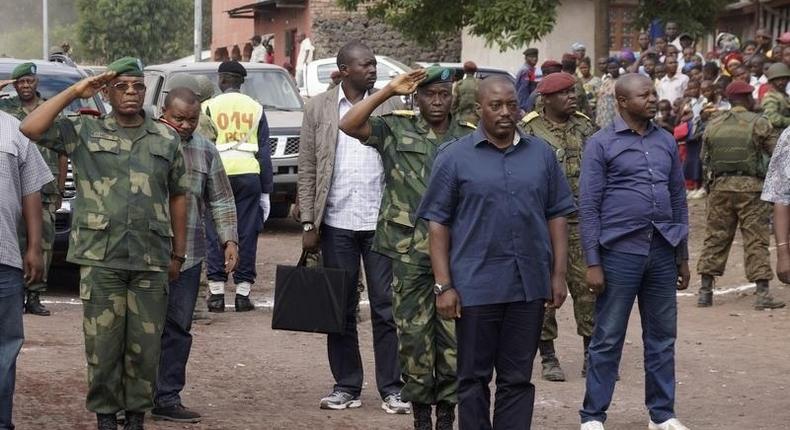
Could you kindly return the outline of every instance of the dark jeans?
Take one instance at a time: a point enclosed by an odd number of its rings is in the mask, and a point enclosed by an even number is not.
[[[253,174],[228,176],[233,191],[237,215],[237,222],[239,241],[239,261],[233,275],[235,285],[244,282],[254,283],[256,278],[256,263],[258,234],[263,230],[262,221],[262,210],[260,206],[261,189],[259,175]],[[205,217],[207,254],[207,278],[211,281],[227,281],[227,275],[224,270],[224,249],[220,243],[209,212]]]
[[[15,378],[16,360],[24,340],[22,315],[24,295],[24,282],[21,270],[10,266],[0,264],[0,430],[7,430],[14,429],[12,422],[12,415],[13,397],[15,386]]]
[[[169,284],[168,304],[165,324],[162,336],[160,358],[155,399],[155,405],[160,408],[181,404],[180,393],[185,384],[185,374],[192,343],[192,337],[190,333],[192,322],[192,317],[199,289],[201,270],[201,263],[180,273],[179,278]]]
[[[324,225],[321,229],[321,249],[325,267],[342,269],[351,273],[351,278],[355,287],[359,279],[360,257],[364,265],[370,303],[377,388],[382,398],[390,394],[400,392],[402,385],[400,368],[398,358],[398,340],[392,310],[392,271],[391,262],[388,257],[371,251],[373,241],[374,231],[354,231],[335,228]],[[333,390],[346,392],[356,396],[361,393],[363,381],[363,368],[359,348],[356,314],[359,298],[357,290],[352,288],[348,302],[344,335],[330,334],[327,339],[329,364],[336,383]]]
[[[648,257],[602,249],[601,255],[606,285],[604,292],[597,299],[594,331],[589,347],[588,370],[583,408],[580,412],[582,422],[595,420],[604,422],[613,394],[629,319],[634,301],[637,297],[642,326],[642,336],[644,345],[645,391],[645,402],[653,422],[660,423],[674,417],[675,377],[674,356],[677,322],[676,284],[678,273],[674,249],[656,231]]]
[[[493,429],[530,429],[534,405],[535,387],[531,382],[532,368],[538,345],[544,314],[544,299],[528,302],[519,302],[463,307],[460,318],[455,322],[458,347],[458,405],[460,430],[488,430],[493,428],[490,418],[490,382],[495,368],[497,373]]]

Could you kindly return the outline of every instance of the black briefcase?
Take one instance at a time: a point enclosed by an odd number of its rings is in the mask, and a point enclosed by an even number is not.
[[[332,334],[343,334],[350,289],[355,288],[348,273],[344,270],[319,267],[305,267],[307,254],[303,252],[297,266],[278,265],[276,269],[275,293],[272,323],[272,329]]]

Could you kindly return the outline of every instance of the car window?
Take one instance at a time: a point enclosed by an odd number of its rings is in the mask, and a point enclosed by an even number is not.
[[[241,92],[253,98],[263,105],[266,109],[285,110],[303,110],[302,100],[299,96],[291,79],[286,73],[276,70],[249,70],[241,89]],[[220,92],[216,84],[218,80],[218,72],[197,72],[185,71],[180,73],[189,73],[195,75],[205,75],[215,86],[215,94],[219,94]]]
[[[327,64],[322,64],[317,67],[317,77],[319,82],[323,84],[329,84],[331,81],[331,74],[333,71],[338,70],[337,65],[333,63],[325,63]]]
[[[149,96],[154,96],[159,93],[159,85],[161,81],[161,76],[157,74],[147,73],[144,76],[144,82],[146,86],[146,100]]]
[[[381,62],[377,62],[377,80],[388,80],[400,73],[393,68]]]
[[[55,74],[47,72],[43,72],[39,70],[38,76],[39,78],[38,91],[43,99],[50,99],[82,78],[78,75],[64,74]],[[83,108],[99,110],[94,97],[89,99],[75,99],[66,109],[75,112]],[[7,85],[2,92],[3,95],[16,96],[16,92],[13,85]]]
[[[390,57],[387,57],[389,62],[395,67],[405,71],[408,71],[412,69],[408,66]],[[400,71],[397,72],[400,73]]]

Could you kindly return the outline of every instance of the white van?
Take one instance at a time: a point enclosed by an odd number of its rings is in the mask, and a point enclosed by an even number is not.
[[[330,76],[332,72],[337,70],[336,57],[315,60],[308,64],[304,71],[304,86],[299,88],[301,96],[307,98],[312,97],[326,91],[331,81]],[[379,89],[388,83],[391,79],[399,74],[409,72],[411,68],[400,62],[389,57],[383,56],[376,56],[377,64],[377,81],[374,86]]]

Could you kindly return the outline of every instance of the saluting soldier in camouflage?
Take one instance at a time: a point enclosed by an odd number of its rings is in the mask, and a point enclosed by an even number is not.
[[[144,415],[152,406],[167,300],[167,282],[177,277],[185,256],[187,178],[177,133],[170,127],[147,116],[142,108],[145,91],[141,62],[127,57],[110,64],[106,73],[80,81],[41,105],[24,120],[20,129],[27,137],[45,146],[64,150],[71,157],[77,190],[67,260],[80,266],[80,296],[83,301],[85,346],[88,368],[87,408],[97,414],[99,429],[116,429],[115,413],[122,410],[126,413],[126,429],[142,429]],[[112,114],[98,118],[84,115],[70,115],[56,122],[57,115],[75,99],[92,97],[102,88],[113,109]]]
[[[65,184],[67,159],[65,155],[52,150],[37,146],[43,158],[56,179],[42,187],[41,191],[42,207],[42,249],[44,265],[42,280],[26,286],[27,291],[25,303],[25,311],[31,314],[43,316],[47,316],[51,313],[40,302],[40,294],[46,290],[48,273],[51,262],[53,245],[55,237],[55,214],[60,207],[62,194]],[[12,82],[18,96],[0,100],[0,109],[14,116],[21,121],[26,117],[28,113],[42,104],[43,100],[37,90],[38,84],[36,65],[30,61],[19,65],[14,68],[8,81],[0,81],[0,89]],[[19,225],[19,242],[22,254],[26,248],[26,236],[23,225]]]
[[[726,95],[732,106],[731,110],[711,119],[703,135],[703,165],[710,190],[707,201],[706,230],[702,251],[698,262],[697,271],[701,276],[701,286],[698,298],[698,307],[711,307],[715,277],[723,275],[737,226],[740,225],[744,246],[745,268],[747,279],[757,284],[757,295],[754,307],[759,310],[785,307],[783,302],[773,299],[769,294],[769,281],[773,278],[768,247],[770,234],[769,218],[770,206],[760,198],[769,157],[775,147],[778,134],[766,118],[750,111],[754,105],[752,97],[753,87],[741,81],[735,81],[726,87]]]
[[[790,68],[782,62],[773,64],[769,67],[765,74],[768,80],[769,89],[763,97],[761,107],[764,115],[770,122],[774,128],[780,131],[790,125],[790,103],[787,95],[785,91],[787,84],[790,79]]]
[[[542,110],[529,113],[522,121],[521,126],[526,133],[542,138],[552,146],[562,167],[575,198],[578,199],[582,149],[586,140],[596,131],[591,119],[578,111],[576,85],[577,79],[569,73],[561,72],[548,75],[539,83],[537,89],[543,101]],[[587,349],[593,329],[593,317],[595,309],[595,296],[585,285],[586,266],[581,248],[578,216],[574,214],[568,217],[569,230],[567,284],[573,300],[574,312],[578,333],[583,339],[585,362],[582,372],[584,377],[586,371],[586,363]],[[542,375],[544,379],[551,381],[562,381],[566,379],[554,349],[554,341],[558,335],[557,321],[554,308],[546,308],[539,347],[543,368]]]
[[[373,250],[390,257],[393,262],[393,313],[398,330],[400,358],[405,385],[401,392],[401,399],[412,402],[415,429],[432,429],[432,404],[436,405],[436,429],[452,430],[457,387],[456,374],[456,343],[454,321],[441,319],[435,308],[434,281],[428,249],[427,222],[416,219],[415,212],[426,189],[432,163],[440,145],[445,142],[465,135],[475,130],[473,125],[450,115],[452,99],[452,69],[431,67],[398,76],[383,89],[355,105],[342,119],[340,127],[345,133],[379,150],[384,168],[385,186]],[[411,111],[397,111],[380,117],[370,116],[376,107],[394,95],[406,95],[416,91],[415,98],[420,111],[419,116]]]

